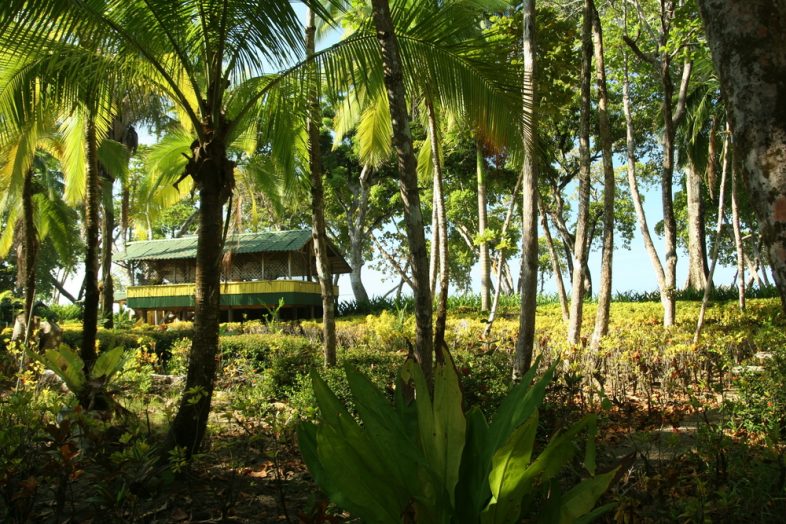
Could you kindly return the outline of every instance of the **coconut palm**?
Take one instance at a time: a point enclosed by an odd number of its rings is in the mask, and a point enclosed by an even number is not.
[[[435,345],[443,344],[447,304],[448,277],[447,228],[444,207],[440,145],[440,119],[455,121],[465,120],[483,136],[500,147],[519,145],[514,137],[519,137],[518,102],[514,85],[514,69],[501,67],[480,30],[479,21],[485,10],[502,9],[504,4],[491,2],[481,7],[477,3],[458,0],[443,3],[403,0],[392,5],[390,21],[400,42],[406,96],[418,106],[417,114],[422,116],[427,138],[417,158],[418,174],[422,177],[433,177],[435,220],[432,249],[438,249],[440,262],[440,290],[434,338]],[[356,127],[360,160],[367,166],[377,166],[388,159],[392,151],[391,120],[391,103],[380,71],[343,100],[337,115],[337,135],[341,136]],[[415,41],[424,43],[429,42],[442,54],[442,63],[430,70],[420,54],[408,47]],[[350,28],[354,37],[367,29],[370,13],[361,9],[353,15],[354,24]],[[413,259],[413,269],[418,273],[419,261]],[[432,279],[437,271],[431,270]]]
[[[102,64],[108,63],[129,82],[145,83],[169,99],[193,139],[180,179],[191,178],[200,203],[196,277],[194,338],[184,396],[170,432],[169,446],[182,446],[189,455],[198,448],[204,435],[211,402],[218,340],[220,263],[223,250],[223,208],[235,188],[235,161],[228,155],[228,147],[253,122],[263,121],[260,130],[271,145],[270,153],[285,173],[295,168],[293,145],[303,144],[303,126],[308,114],[305,79],[314,64],[328,92],[345,92],[353,84],[369,84],[369,77],[381,79],[383,62],[377,37],[370,25],[335,46],[313,54],[310,60],[275,74],[268,74],[305,55],[302,28],[288,0],[251,2],[226,0],[13,0],[0,6],[0,30],[13,45],[12,49],[34,54],[47,50],[43,41],[54,25],[61,29],[61,42],[94,43],[95,55],[79,63],[78,73],[89,78],[108,74]],[[448,35],[451,21],[434,24],[422,19],[420,35],[399,37],[409,76],[429,76],[439,98],[476,112],[497,102],[486,90],[473,62],[456,54],[452,43],[434,31],[438,28]],[[418,293],[418,346],[430,355],[430,293]],[[411,236],[417,235],[418,195],[414,177],[408,177],[406,187],[407,216],[413,218]],[[457,74],[474,80],[474,88],[461,90],[456,87]],[[323,18],[326,12],[310,0],[304,3]],[[354,74],[356,63],[368,74],[362,78]],[[66,62],[67,72],[76,74],[75,62]],[[96,127],[87,125],[88,137],[96,134]],[[423,254],[414,248],[416,259]],[[89,150],[88,159],[96,158]],[[419,226],[422,241],[422,219]]]
[[[22,237],[16,241],[21,248],[18,263],[20,267],[19,284],[25,288],[26,342],[30,336],[32,312],[36,278],[35,269],[37,252],[40,244],[51,231],[57,253],[66,261],[72,258],[66,238],[76,217],[63,199],[64,194],[69,197],[72,205],[80,196],[73,188],[83,182],[84,161],[79,149],[84,140],[83,130],[54,103],[48,97],[45,86],[41,85],[34,69],[27,69],[26,74],[20,74],[20,63],[29,66],[30,62],[3,55],[0,62],[0,81],[6,88],[0,91],[0,105],[4,117],[0,126],[0,185],[3,191],[0,200],[0,210],[9,226],[0,235],[0,256],[5,256],[10,249],[14,236]],[[59,189],[61,183],[52,174],[42,155],[53,157],[58,163],[68,185]],[[21,222],[21,228],[13,227],[17,222]]]

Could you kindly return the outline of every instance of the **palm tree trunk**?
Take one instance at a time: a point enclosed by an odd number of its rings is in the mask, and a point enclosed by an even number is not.
[[[87,126],[87,178],[86,183],[84,220],[86,249],[85,263],[83,329],[83,335],[80,355],[85,365],[85,372],[89,371],[96,359],[96,338],[99,302],[100,298],[98,284],[99,248],[99,211],[101,200],[98,159],[98,140],[95,119],[91,113]],[[80,399],[83,407],[87,407],[89,400],[86,396]]]
[[[786,63],[783,59],[786,55],[786,40],[782,35],[786,17],[786,5],[780,0],[698,0],[715,66],[718,71],[733,130],[735,155],[743,178],[749,188],[752,202],[759,221],[762,239],[769,250],[769,259],[783,308],[786,312],[786,102]]]
[[[447,315],[447,305],[449,285],[447,226],[443,189],[443,175],[440,157],[440,139],[436,113],[431,100],[427,98],[426,103],[428,115],[428,129],[431,145],[432,159],[434,170],[434,187],[435,191],[434,200],[437,212],[438,253],[439,265],[439,297],[437,301],[437,311],[434,332],[434,348],[441,348],[444,344]]]
[[[114,301],[113,282],[111,273],[112,263],[113,235],[115,224],[113,205],[113,191],[114,179],[102,169],[102,174],[101,178],[103,186],[102,197],[103,216],[102,227],[102,242],[101,269],[103,286],[101,292],[101,308],[102,324],[104,328],[109,329],[113,328],[113,307]]]
[[[321,290],[323,313],[323,345],[325,366],[331,367],[336,365],[335,297],[334,296],[330,269],[324,208],[324,193],[321,162],[320,139],[321,110],[318,93],[319,86],[315,68],[310,69],[309,104],[309,115],[307,124],[309,140],[309,161],[311,188],[312,231],[312,242],[315,254],[316,268]],[[308,15],[308,24],[306,30],[306,48],[308,56],[312,57],[315,51],[315,13],[309,8]]]
[[[569,344],[575,345],[581,343],[581,327],[583,316],[583,304],[585,291],[584,268],[587,263],[589,214],[590,178],[589,124],[590,112],[590,83],[592,50],[592,37],[591,32],[592,14],[590,0],[585,0],[584,7],[582,37],[581,98],[581,110],[579,136],[579,154],[580,160],[578,213],[575,237],[570,315],[567,340]]]
[[[24,307],[25,315],[25,327],[24,340],[26,345],[30,343],[32,333],[33,321],[32,323],[36,283],[36,273],[35,269],[38,249],[38,242],[33,210],[33,170],[29,169],[24,176],[22,197],[23,215],[24,259],[17,262],[23,266],[25,294],[25,302]]]
[[[416,335],[415,356],[427,377],[431,377],[433,345],[432,332],[432,297],[429,285],[429,274],[428,259],[417,180],[416,161],[412,143],[401,59],[389,7],[388,0],[372,0],[373,17],[381,50],[384,73],[384,81],[387,93],[393,127],[393,145],[397,155],[401,195],[403,200],[407,234],[412,264],[415,301]]]
[[[524,66],[522,90],[524,120],[529,120],[529,136],[525,133],[523,146],[526,153],[522,173],[522,257],[520,273],[521,287],[521,305],[519,319],[519,334],[517,339],[512,372],[514,380],[518,380],[531,368],[534,349],[537,297],[537,271],[538,249],[537,224],[538,176],[538,166],[535,153],[535,142],[538,131],[535,105],[537,101],[536,80],[536,64],[535,47],[536,43],[535,22],[536,5],[534,0],[525,0],[522,7],[523,19],[523,56]]]
[[[594,330],[591,342],[591,347],[595,352],[599,349],[601,338],[608,333],[609,316],[612,288],[612,272],[614,233],[615,178],[613,162],[613,149],[608,112],[608,99],[605,70],[605,60],[601,22],[593,0],[589,0],[593,16],[592,23],[592,31],[596,72],[596,79],[598,94],[598,118],[599,140],[602,151],[604,180],[603,236],[602,259],[597,311]]]
[[[196,147],[192,158],[186,168],[193,178],[199,193],[199,229],[196,254],[194,331],[184,392],[177,414],[172,424],[165,449],[171,449],[176,446],[183,448],[188,458],[199,449],[205,434],[213,394],[219,339],[221,262],[223,257],[223,223],[222,210],[233,185],[233,164],[227,160],[225,147],[219,138]]]
[[[437,201],[439,190],[437,189],[438,179],[434,175],[432,187],[432,201],[431,240],[429,260],[429,286],[433,296],[436,292],[436,286],[439,269],[439,234]]]
[[[478,235],[480,239],[478,245],[480,273],[480,289],[481,311],[488,312],[491,304],[491,289],[490,266],[489,247],[485,235],[487,227],[487,203],[486,180],[486,166],[481,144],[479,140],[476,143],[477,198],[478,202]]]

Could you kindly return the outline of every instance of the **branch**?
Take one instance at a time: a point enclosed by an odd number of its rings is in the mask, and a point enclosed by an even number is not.
[[[655,57],[650,55],[645,54],[631,38],[627,35],[623,35],[623,39],[628,45],[636,56],[641,60],[649,64],[657,70],[661,69],[659,60]]]
[[[71,293],[67,291],[57,278],[49,273],[49,277],[52,283],[55,287],[60,293],[60,294],[73,303],[77,303],[77,300]]]
[[[371,238],[377,248],[383,256],[393,267],[396,271],[401,277],[410,287],[414,289],[414,284],[411,279],[407,274],[404,269],[402,269],[398,262],[387,252],[378,240],[374,234],[370,234]]]
[[[455,224],[454,226],[456,230],[462,238],[473,253],[474,253],[477,248],[471,238],[468,231],[467,231],[466,227],[460,224]]]
[[[675,111],[672,117],[673,124],[676,126],[683,120],[686,114],[686,106],[688,87],[693,65],[691,61],[686,60],[684,63],[683,68],[677,104]]]

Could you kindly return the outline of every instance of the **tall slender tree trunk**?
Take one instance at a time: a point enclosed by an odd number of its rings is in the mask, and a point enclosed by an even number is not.
[[[431,145],[432,159],[434,170],[434,201],[437,212],[437,231],[439,270],[439,295],[437,301],[437,312],[434,330],[434,348],[441,348],[444,344],[447,315],[447,305],[449,285],[447,226],[443,189],[443,175],[441,162],[439,130],[436,113],[431,100],[427,98],[426,103],[428,115],[428,129]]]
[[[563,321],[567,323],[570,317],[568,302],[558,255],[556,251],[545,211],[541,209],[541,225],[549,252],[552,267],[552,271],[555,277],[555,281],[557,290],[557,294],[561,309]]]
[[[439,182],[436,176],[433,176],[432,187],[432,211],[431,230],[432,236],[430,248],[429,271],[429,285],[433,296],[436,292],[436,287],[439,268],[439,252],[440,233],[438,225],[438,213],[437,206],[438,192],[437,185]]]
[[[417,179],[417,165],[412,143],[401,59],[389,7],[388,0],[372,0],[372,12],[382,56],[384,82],[388,97],[393,130],[392,142],[397,155],[401,196],[402,196],[408,241],[412,263],[413,290],[415,301],[416,335],[415,356],[427,377],[431,376],[433,356],[432,295],[429,286],[429,273],[428,260]]]
[[[363,247],[367,232],[366,227],[366,220],[369,204],[371,167],[364,166],[360,174],[356,200],[357,204],[355,214],[348,214],[348,227],[350,242],[350,262],[351,266],[350,281],[355,299],[360,305],[369,303],[369,297],[362,280],[362,269],[365,262],[363,256]]]
[[[101,308],[102,324],[104,328],[109,329],[113,328],[114,287],[111,271],[112,267],[114,230],[116,226],[114,207],[114,176],[106,170],[103,166],[99,166],[100,178],[102,185],[102,200],[103,216],[101,238],[102,236],[101,267],[102,280],[101,299]],[[138,144],[138,137],[133,126],[126,126],[122,118],[115,116],[109,130],[109,138],[125,145],[131,154],[136,151]],[[130,195],[125,183],[123,183],[121,202],[121,233],[123,249],[125,249],[128,226],[128,219]],[[132,265],[129,265],[129,274],[131,282],[133,283]]]
[[[224,244],[222,210],[234,187],[234,164],[227,159],[225,142],[221,130],[217,130],[211,140],[196,145],[186,167],[186,173],[192,177],[200,198],[198,236],[196,257],[194,330],[184,393],[176,416],[172,424],[165,450],[177,446],[183,448],[188,458],[199,449],[206,431],[213,393],[219,342],[221,265]]]
[[[703,290],[707,283],[708,268],[707,263],[705,222],[704,217],[705,212],[701,189],[701,178],[690,161],[685,167],[687,200],[688,230],[688,278],[686,287],[697,290]]]
[[[725,135],[722,156],[722,171],[718,199],[718,206],[717,223],[715,233],[715,244],[713,248],[708,279],[711,283],[712,281],[717,262],[724,222],[725,187],[727,175],[731,162],[730,157],[731,153],[730,144],[730,132],[727,125],[727,132]],[[693,340],[693,345],[697,344],[703,327],[707,305],[709,300],[711,286],[706,286],[704,292]]]
[[[592,52],[593,54],[591,29],[592,19],[591,0],[585,0],[584,7],[582,34],[581,98],[581,108],[579,138],[579,160],[580,164],[579,179],[579,192],[578,211],[575,240],[573,252],[573,270],[570,315],[567,340],[569,344],[575,345],[581,343],[581,327],[583,316],[583,304],[585,291],[584,268],[587,264],[589,215],[590,177],[589,122],[590,116],[590,83]]]
[[[636,177],[636,156],[633,123],[630,98],[630,87],[627,52],[625,52],[623,70],[623,108],[626,124],[627,177],[636,216],[643,242],[650,259],[659,287],[661,303],[664,311],[663,318],[664,327],[672,325],[675,316],[673,294],[670,290],[664,269],[652,239],[644,211]],[[625,28],[627,31],[627,19],[625,19]]]
[[[499,299],[503,289],[508,287],[505,281],[507,264],[506,265],[505,249],[498,249],[496,262],[497,272],[497,285],[495,289],[491,307],[487,321],[482,336],[483,340],[487,339],[491,331],[494,321],[495,321],[499,303]],[[505,239],[514,213],[517,196],[522,184],[523,178],[523,173],[520,173],[513,190],[500,233],[500,238]]]
[[[331,367],[336,365],[335,297],[334,296],[328,254],[328,248],[324,208],[324,193],[321,162],[320,139],[321,110],[318,91],[319,87],[316,69],[312,65],[310,69],[309,104],[309,115],[307,124],[309,140],[309,161],[311,188],[312,238],[315,255],[317,273],[321,289],[323,312],[323,345],[325,366]],[[306,30],[306,50],[309,57],[315,54],[315,13],[309,8],[308,15],[308,24]]]
[[[480,288],[481,310],[483,313],[489,311],[491,304],[491,287],[489,246],[485,236],[487,228],[487,202],[486,179],[486,169],[485,160],[479,138],[476,143],[476,163],[477,185],[478,217],[478,234],[480,241],[478,245],[480,273]]]
[[[762,239],[769,250],[769,259],[784,310],[786,310],[786,39],[782,38],[786,30],[786,4],[780,0],[698,0],[715,66],[719,73],[722,91],[728,108],[734,136],[735,158],[743,179],[747,184],[760,226]]]
[[[101,173],[103,220],[101,226],[101,272],[102,276],[101,307],[102,326],[107,329],[113,328],[114,285],[111,273],[112,263],[113,235],[115,226],[113,192],[114,178],[101,167]]]
[[[664,255],[665,259],[664,269],[669,301],[670,301],[669,318],[664,318],[664,325],[669,326],[673,325],[675,321],[676,305],[676,268],[677,260],[676,221],[673,206],[673,178],[675,143],[675,128],[672,111],[673,85],[670,71],[671,59],[665,58],[661,64],[661,79],[663,91],[663,101],[662,108],[664,127],[662,138],[662,160],[661,189],[663,216]]]
[[[25,344],[29,344],[32,336],[34,302],[36,287],[36,264],[38,249],[38,243],[37,232],[34,220],[33,200],[33,168],[27,170],[23,182],[22,202],[23,214],[24,259],[17,262],[23,267],[23,277],[25,292],[24,310],[25,314],[25,327],[24,338]]]
[[[608,99],[605,70],[605,60],[601,22],[593,0],[589,0],[592,12],[592,32],[594,51],[598,97],[598,118],[599,140],[602,152],[604,181],[603,237],[601,272],[597,311],[594,330],[591,342],[591,347],[595,352],[599,348],[602,337],[608,333],[609,316],[612,290],[612,272],[614,233],[615,176],[613,162],[613,149],[608,112]]]
[[[647,55],[640,50],[637,44],[626,35],[623,38],[639,58],[650,65],[656,72],[662,88],[662,97],[661,111],[663,119],[661,178],[661,191],[663,215],[664,259],[663,267],[666,289],[661,289],[662,301],[668,301],[668,305],[664,304],[664,326],[671,326],[675,323],[676,301],[677,231],[673,203],[673,181],[676,127],[685,115],[685,107],[687,96],[687,90],[692,70],[692,63],[689,59],[684,62],[676,106],[673,101],[675,90],[671,74],[672,55],[668,48],[671,30],[675,15],[675,2],[671,0],[661,0],[660,5],[660,25],[657,39],[658,55]]]
[[[519,334],[517,339],[512,372],[513,380],[519,380],[532,364],[534,347],[537,299],[537,276],[538,242],[537,230],[538,170],[535,147],[535,143],[538,132],[536,105],[537,101],[536,80],[537,73],[535,52],[536,40],[536,9],[535,0],[525,0],[522,7],[523,19],[523,59],[524,65],[522,89],[524,129],[529,125],[529,133],[525,133],[523,138],[525,155],[522,171],[522,255],[520,275],[521,287],[521,305],[519,319]]]
[[[91,113],[87,126],[86,138],[87,142],[87,176],[86,183],[84,220],[86,249],[85,264],[83,326],[83,335],[81,347],[81,357],[84,362],[86,373],[91,369],[96,359],[96,338],[99,303],[100,298],[98,284],[99,248],[99,210],[101,202],[101,195],[98,159],[98,141],[95,118]],[[90,398],[86,395],[79,399],[83,406],[87,408]]]
[[[738,201],[739,179],[736,166],[732,160],[731,167],[732,171],[731,194],[732,227],[734,236],[737,266],[738,304],[740,310],[744,311],[746,306],[745,301],[746,284],[745,279],[745,258],[742,237],[740,227],[740,219],[738,205]]]

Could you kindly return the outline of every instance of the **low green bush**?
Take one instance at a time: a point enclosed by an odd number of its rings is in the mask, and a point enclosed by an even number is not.
[[[512,391],[489,422],[476,408],[465,412],[461,404],[459,382],[449,355],[445,354],[445,364],[435,366],[433,387],[429,387],[418,365],[409,360],[402,370],[393,403],[365,375],[346,365],[346,375],[360,422],[355,419],[325,380],[312,372],[313,389],[320,411],[318,424],[304,422],[298,428],[300,451],[315,480],[334,503],[366,522],[517,522],[522,512],[536,511],[539,522],[586,522],[611,509],[613,504],[592,509],[614,479],[617,470],[595,475],[595,415],[590,415],[549,440],[548,444],[535,456],[538,410],[554,368],[532,384],[537,364]],[[566,467],[578,450],[576,444],[587,438],[584,464],[589,477],[563,490],[556,477]],[[405,383],[417,393],[411,403],[402,391]]]

